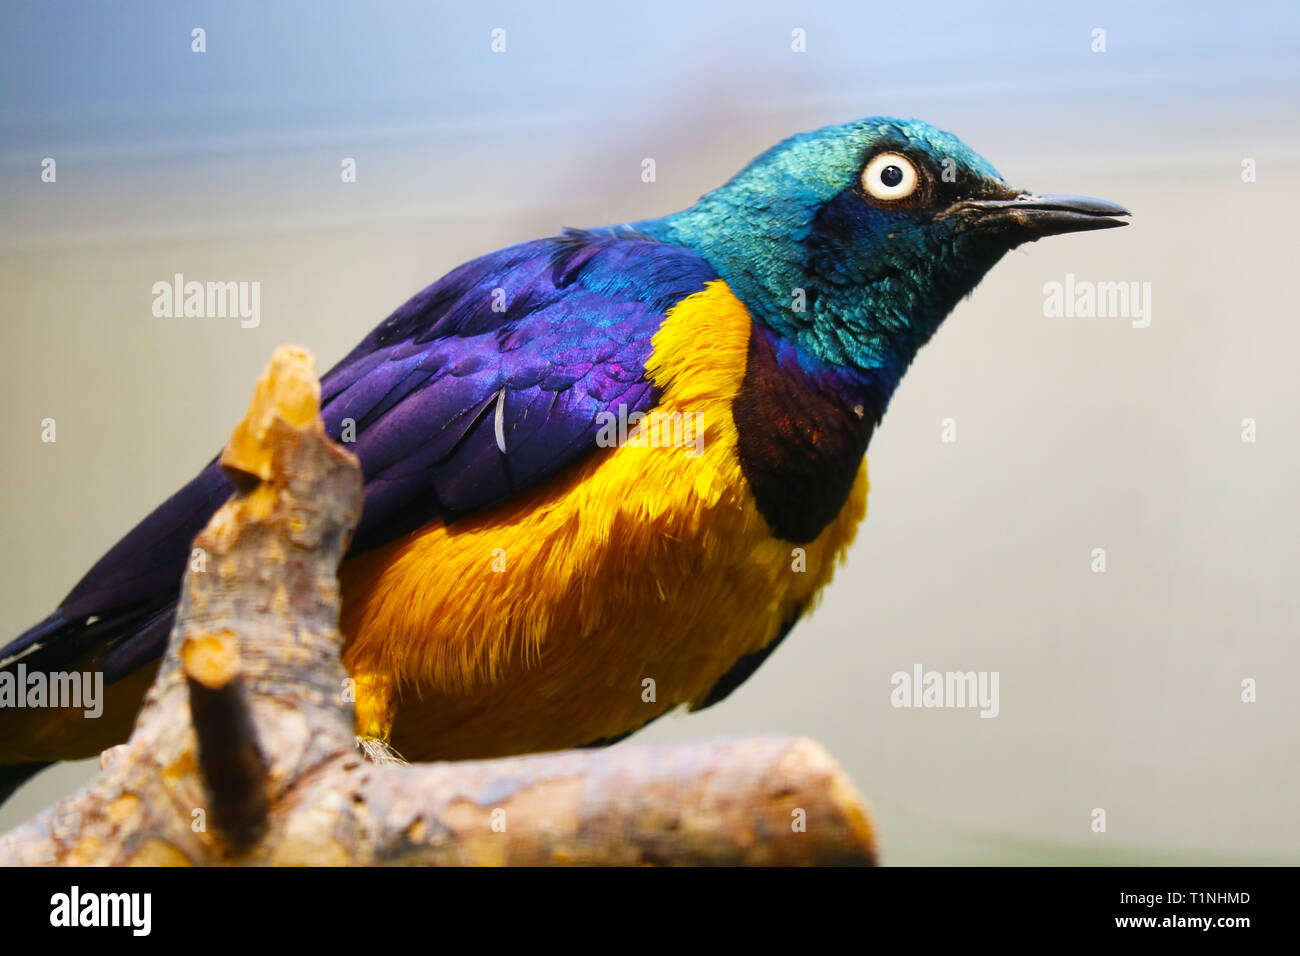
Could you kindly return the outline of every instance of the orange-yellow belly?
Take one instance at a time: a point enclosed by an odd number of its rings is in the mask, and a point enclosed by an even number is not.
[[[656,336],[648,372],[661,391],[660,416],[641,423],[619,447],[604,448],[538,489],[450,527],[438,523],[345,563],[341,569],[346,663],[356,679],[358,733],[390,737],[397,750],[412,759],[483,757],[568,747],[628,732],[676,705],[700,700],[740,656],[768,644],[797,609],[806,609],[829,579],[865,512],[867,485],[865,463],[841,513],[814,541],[799,547],[772,538],[741,473],[730,406],[745,371],[750,320],[743,306],[720,280],[674,307]]]

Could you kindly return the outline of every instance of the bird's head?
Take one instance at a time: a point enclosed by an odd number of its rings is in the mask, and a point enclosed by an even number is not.
[[[1079,197],[1030,194],[1009,188],[992,165],[952,135],[920,121],[873,118],[798,135],[768,150],[727,183],[683,212],[637,226],[657,237],[684,244],[703,255],[758,319],[822,361],[862,369],[892,386],[951,309],[1007,251],[1023,243],[1055,234],[1120,226],[1127,211],[1113,203]]]

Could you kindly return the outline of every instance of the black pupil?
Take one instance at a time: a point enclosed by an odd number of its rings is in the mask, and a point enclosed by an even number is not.
[[[895,165],[886,166],[881,172],[880,177],[881,182],[887,187],[893,188],[897,186],[903,181],[904,175],[901,169]]]

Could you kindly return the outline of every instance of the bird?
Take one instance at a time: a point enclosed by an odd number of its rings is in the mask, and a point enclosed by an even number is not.
[[[689,208],[658,218],[556,234],[491,252],[454,269],[397,308],[321,379],[321,413],[327,432],[359,457],[364,479],[363,511],[339,571],[344,662],[354,683],[356,734],[369,754],[419,760],[483,758],[614,743],[678,706],[699,711],[723,700],[757,670],[815,604],[852,541],[867,509],[866,451],[907,368],[954,307],[1008,251],[1044,237],[1127,225],[1128,210],[1100,199],[1019,191],[957,137],[919,120],[872,117],[794,135],[767,150]],[[10,791],[48,762],[90,756],[125,739],[168,640],[193,539],[234,489],[215,459],[104,554],[51,614],[0,650],[0,678],[18,671],[103,673],[106,703],[97,721],[67,709],[0,708],[0,786]]]

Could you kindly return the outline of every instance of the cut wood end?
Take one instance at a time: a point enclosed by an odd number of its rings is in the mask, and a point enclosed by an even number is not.
[[[274,472],[272,465],[274,448],[267,437],[275,420],[281,420],[296,429],[317,421],[320,408],[320,387],[314,358],[310,352],[297,346],[285,345],[277,348],[256,386],[254,397],[244,418],[236,428],[221,457],[220,463],[229,473],[249,475],[263,481],[270,481]]]
[[[102,772],[118,762],[121,758],[125,756],[128,750],[128,744],[118,744],[107,749],[101,752],[100,757],[100,768]]]
[[[230,630],[225,630],[216,633],[186,638],[180,649],[180,660],[187,676],[211,690],[218,690],[228,685],[239,673],[240,667],[237,637]]]
[[[869,807],[861,794],[843,771],[838,771],[830,780],[828,786],[830,805],[837,807],[843,815],[848,829],[856,845],[862,848],[874,866],[879,862],[879,850],[876,838],[876,831]]]

